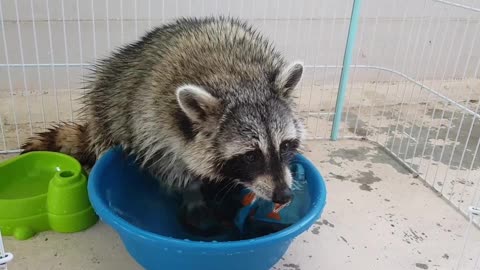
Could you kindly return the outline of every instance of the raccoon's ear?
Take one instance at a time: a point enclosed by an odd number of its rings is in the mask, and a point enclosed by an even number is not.
[[[275,82],[276,86],[280,93],[284,97],[289,97],[291,93],[294,89],[300,80],[302,76],[303,72],[303,63],[296,61],[281,70],[276,77]]]
[[[216,115],[216,112],[218,112],[219,102],[216,98],[200,87],[193,85],[183,85],[177,89],[176,93],[177,101],[179,105],[183,111],[192,121],[197,122],[203,122],[211,116]]]

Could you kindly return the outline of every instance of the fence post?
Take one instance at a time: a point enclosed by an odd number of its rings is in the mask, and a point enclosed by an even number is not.
[[[342,70],[338,90],[336,102],[335,112],[333,121],[331,135],[331,140],[335,141],[338,139],[344,104],[351,66],[353,50],[357,32],[358,28],[360,14],[361,0],[353,0],[353,2],[348,34],[345,49]]]

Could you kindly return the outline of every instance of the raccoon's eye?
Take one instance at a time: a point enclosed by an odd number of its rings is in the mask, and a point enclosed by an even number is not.
[[[286,140],[281,143],[280,148],[281,154],[285,154],[289,152],[294,152],[298,148],[299,144],[297,140]]]
[[[258,156],[258,151],[255,150],[253,151],[248,152],[243,155],[243,159],[248,163],[253,163],[257,161],[258,161],[259,155]]]

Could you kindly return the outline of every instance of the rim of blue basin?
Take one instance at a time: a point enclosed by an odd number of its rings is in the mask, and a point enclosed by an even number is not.
[[[312,206],[305,216],[296,223],[285,229],[275,233],[260,237],[244,240],[211,242],[201,241],[185,240],[161,235],[136,227],[113,212],[99,195],[98,186],[95,182],[102,179],[96,176],[101,172],[108,169],[111,160],[115,158],[115,151],[110,150],[99,159],[92,170],[89,179],[88,188],[90,200],[96,212],[104,222],[116,229],[121,236],[126,232],[133,234],[144,241],[161,242],[167,243],[171,247],[187,249],[219,250],[228,248],[241,249],[251,249],[251,248],[283,241],[290,241],[294,238],[308,229],[320,216],[326,203],[326,187],[323,178],[317,169],[307,158],[302,155],[297,155],[295,161],[301,163],[305,169],[305,173],[309,178],[309,189],[316,189],[309,193],[315,195],[311,199]]]

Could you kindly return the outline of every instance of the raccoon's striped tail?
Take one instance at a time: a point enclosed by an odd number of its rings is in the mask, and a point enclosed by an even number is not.
[[[60,123],[48,129],[46,132],[38,133],[34,136],[28,139],[22,147],[24,153],[35,151],[47,151],[60,152],[71,156],[75,158],[85,167],[92,167],[95,162],[96,157],[94,153],[90,150],[88,136],[88,124],[83,125],[72,123]]]

